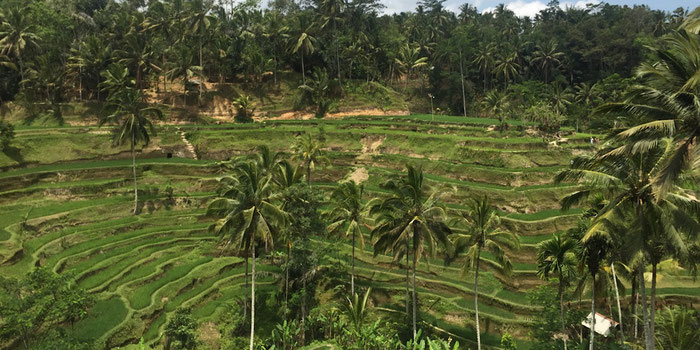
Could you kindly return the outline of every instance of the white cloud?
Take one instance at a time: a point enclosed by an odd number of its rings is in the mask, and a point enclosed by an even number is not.
[[[531,18],[535,16],[541,11],[547,8],[547,4],[541,0],[516,0],[510,2],[505,5],[506,8],[514,12],[516,16],[521,17],[527,16]],[[580,0],[575,2],[569,1],[560,2],[560,8],[564,9],[573,7],[580,8],[585,8],[588,3],[598,3],[602,0]],[[495,10],[495,7],[488,7],[481,12],[491,12]]]

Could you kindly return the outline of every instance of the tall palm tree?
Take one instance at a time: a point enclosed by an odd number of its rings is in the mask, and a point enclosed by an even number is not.
[[[332,26],[332,31],[336,60],[336,68],[337,78],[340,83],[341,80],[341,72],[339,56],[339,49],[337,23],[343,21],[341,14],[344,10],[345,6],[344,0],[321,0],[319,11],[321,14],[321,21],[320,28],[323,29],[330,25]]]
[[[372,237],[376,239],[374,245],[375,253],[392,251],[395,258],[399,258],[404,254],[412,254],[412,314],[413,335],[415,339],[417,330],[416,321],[417,298],[415,280],[417,263],[423,257],[430,257],[436,254],[438,243],[448,247],[449,243],[447,237],[451,232],[445,223],[446,219],[445,209],[438,202],[442,194],[438,192],[428,193],[428,188],[424,184],[424,177],[422,169],[407,165],[405,176],[388,182],[385,187],[392,192],[392,196],[371,207],[370,214],[375,216],[377,225],[372,231]]]
[[[100,121],[100,125],[107,123],[118,123],[119,125],[113,137],[113,144],[118,145],[129,144],[131,153],[134,183],[134,205],[133,214],[136,215],[138,210],[138,193],[136,169],[135,156],[135,146],[138,144],[148,145],[150,141],[150,136],[157,134],[151,119],[163,119],[163,112],[157,108],[148,106],[142,102],[143,100],[140,91],[132,88],[126,88],[125,90],[112,96],[108,101],[109,105],[113,108],[113,112],[105,118]]]
[[[292,147],[293,154],[293,158],[302,162],[302,167],[306,169],[306,181],[310,186],[311,180],[311,173],[317,166],[328,163],[328,158],[323,153],[324,143],[318,139],[313,137],[310,132],[303,135],[299,136]]]
[[[479,323],[478,294],[478,280],[480,263],[485,260],[481,255],[482,251],[487,251],[495,256],[497,265],[494,266],[498,272],[508,276],[512,275],[512,264],[506,253],[506,249],[514,250],[519,249],[519,241],[517,235],[509,232],[500,230],[500,219],[496,211],[489,203],[487,196],[470,203],[468,210],[462,213],[462,218],[467,226],[465,233],[456,232],[450,236],[454,246],[454,257],[464,253],[463,275],[474,268],[474,300],[477,341],[477,349],[481,350],[481,343]]]
[[[478,65],[483,75],[484,92],[487,90],[487,86],[488,76],[492,73],[495,62],[494,58],[495,48],[492,44],[488,45],[484,45],[478,49],[476,56],[473,63]]]
[[[564,53],[559,51],[557,43],[553,41],[549,41],[542,45],[538,45],[536,50],[533,54],[531,64],[536,65],[543,71],[545,79],[545,84],[548,84],[548,74],[550,70],[557,67],[561,64],[564,57]]]
[[[354,282],[355,278],[355,248],[357,239],[361,250],[364,246],[364,237],[361,230],[365,216],[368,212],[372,203],[370,202],[364,205],[362,204],[364,189],[363,184],[358,184],[353,180],[341,183],[334,191],[331,196],[333,207],[327,214],[331,223],[327,228],[330,233],[338,233],[338,231],[344,230],[346,236],[352,236],[351,288],[351,295],[355,295],[355,286]]]
[[[564,288],[572,276],[576,265],[576,260],[575,251],[578,247],[578,242],[557,232],[551,239],[541,242],[537,248],[537,263],[538,265],[537,272],[540,277],[546,280],[552,274],[557,276],[558,280],[558,295],[560,303],[561,323],[561,333],[565,334],[564,292]],[[567,348],[566,341],[564,338],[564,348]]]
[[[35,29],[35,25],[30,18],[28,9],[12,8],[4,14],[0,23],[0,55],[5,55],[17,59],[17,64],[22,80],[24,80],[23,65],[23,55],[28,48],[39,48],[40,37],[34,33]]]
[[[265,174],[256,162],[248,160],[239,162],[234,168],[232,175],[220,179],[222,190],[219,197],[214,200],[208,205],[207,214],[220,218],[211,227],[212,231],[225,237],[226,241],[226,248],[231,247],[239,253],[245,252],[247,260],[249,252],[252,259],[251,282],[250,346],[250,350],[254,349],[255,315],[255,292],[256,250],[258,242],[267,249],[273,247],[275,234],[287,219],[286,213],[273,202],[277,194],[270,174]]]
[[[700,203],[695,197],[684,189],[676,187],[662,197],[653,190],[652,182],[664,169],[663,165],[666,159],[675,155],[673,144],[668,138],[656,143],[645,143],[646,153],[630,153],[625,145],[601,150],[596,157],[578,157],[573,160],[570,168],[559,173],[554,180],[558,183],[564,181],[575,181],[583,187],[564,197],[562,207],[566,209],[589,198],[593,194],[602,194],[608,202],[598,213],[582,238],[583,243],[596,236],[609,234],[608,225],[616,219],[625,220],[625,215],[630,215],[628,234],[632,238],[628,240],[627,249],[631,251],[628,256],[636,256],[638,266],[646,266],[646,262],[652,263],[652,278],[651,319],[646,308],[646,289],[644,285],[644,267],[638,270],[640,287],[642,294],[642,307],[647,350],[653,349],[653,316],[655,305],[656,265],[661,259],[660,252],[682,254],[687,250],[683,233],[690,238],[700,231],[700,227],[693,217]]]
[[[589,350],[594,350],[596,314],[595,305],[596,278],[600,270],[608,252],[608,243],[606,238],[602,236],[594,236],[584,242],[582,251],[581,252],[581,261],[591,278],[590,280],[592,284],[591,293],[591,322],[589,344]]]
[[[311,27],[304,26],[303,22],[300,17],[300,26],[298,35],[294,37],[294,40],[292,44],[292,53],[300,53],[302,68],[302,83],[306,85],[305,74],[305,66],[304,59],[306,55],[312,55],[315,51],[315,46],[317,41],[310,31]]]
[[[397,70],[405,75],[405,80],[404,91],[407,87],[408,81],[412,72],[416,69],[426,67],[428,63],[428,57],[420,57],[420,47],[412,46],[407,44],[400,48],[399,57],[395,58],[395,62],[397,65]]]
[[[273,156],[265,156],[266,152],[260,152],[260,159],[259,164],[267,164],[274,163],[276,167],[273,172],[273,180],[281,191],[288,189],[295,185],[303,183],[303,173],[298,166],[294,166],[286,160],[272,160],[278,158],[277,153]],[[285,312],[288,308],[289,276],[290,265],[289,261],[291,254],[292,243],[294,239],[293,231],[289,229],[285,229],[281,231],[281,238],[285,240],[286,247],[285,276]],[[283,198],[281,208],[286,211],[289,202]]]

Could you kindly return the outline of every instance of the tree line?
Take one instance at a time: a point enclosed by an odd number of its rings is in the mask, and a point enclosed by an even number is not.
[[[555,0],[533,18],[519,17],[502,4],[490,12],[478,12],[474,6],[465,3],[456,14],[444,8],[444,0],[421,0],[414,11],[386,15],[380,0],[274,0],[264,5],[252,0],[237,4],[223,0],[133,0],[127,1],[101,0],[4,0],[0,2],[0,82],[0,101],[22,101],[29,114],[49,113],[60,117],[60,103],[78,100],[105,100],[99,85],[109,78],[110,65],[118,64],[127,69],[136,88],[181,94],[185,105],[188,91],[200,98],[206,82],[219,83],[242,82],[263,94],[280,89],[282,73],[290,70],[301,75],[300,85],[307,84],[307,75],[316,70],[324,71],[341,89],[354,81],[376,81],[402,90],[424,110],[429,97],[445,113],[520,118],[516,111],[526,110],[541,101],[577,127],[601,129],[612,127],[616,120],[590,117],[590,111],[604,100],[615,100],[632,84],[633,69],[649,54],[643,46],[656,44],[660,37],[678,27],[688,13],[683,8],[667,14],[644,6],[631,7],[603,4],[563,8]],[[173,92],[173,81],[182,82],[183,90]]]

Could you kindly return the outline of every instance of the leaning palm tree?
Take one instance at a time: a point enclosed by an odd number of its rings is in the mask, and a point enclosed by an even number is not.
[[[151,136],[157,134],[151,119],[163,119],[163,112],[157,108],[148,106],[142,102],[143,100],[140,91],[132,88],[127,88],[120,92],[112,94],[108,100],[108,104],[114,111],[103,119],[100,120],[100,126],[106,123],[118,123],[119,125],[113,137],[113,143],[118,146],[129,144],[131,153],[134,183],[134,205],[133,214],[136,215],[138,210],[138,192],[135,157],[135,148],[137,144],[142,144],[146,146],[149,144]]]
[[[575,86],[575,92],[574,97],[575,101],[583,105],[585,110],[586,118],[592,107],[595,104],[601,100],[597,93],[596,84],[581,83]],[[579,130],[579,118],[576,119],[576,132],[580,131]]]
[[[341,183],[334,191],[331,196],[333,207],[327,214],[330,224],[327,229],[331,233],[337,233],[344,230],[346,236],[352,236],[351,288],[351,295],[355,295],[355,286],[354,282],[355,278],[355,248],[357,239],[361,250],[364,246],[364,237],[361,230],[365,215],[367,214],[372,203],[362,204],[364,188],[363,184],[358,184],[353,180]]]
[[[211,226],[211,230],[225,238],[225,248],[231,247],[239,253],[245,252],[247,261],[249,253],[252,259],[251,283],[250,350],[254,348],[255,316],[255,292],[256,250],[258,242],[266,248],[273,247],[275,234],[287,219],[286,214],[274,201],[277,195],[270,175],[263,172],[255,161],[240,161],[234,168],[232,175],[220,179],[222,190],[219,197],[213,200],[209,205],[207,211],[208,215],[220,218]]]
[[[564,297],[564,289],[575,271],[576,261],[575,251],[578,245],[577,241],[558,233],[553,235],[551,239],[541,242],[537,248],[537,263],[538,265],[537,272],[540,277],[546,280],[553,274],[558,278],[558,295],[560,303],[561,323],[561,332],[565,335],[565,316],[563,299]],[[564,348],[567,349],[566,339],[564,339]]]
[[[496,211],[489,203],[485,195],[482,199],[473,201],[469,206],[468,210],[462,213],[462,219],[468,228],[463,232],[454,233],[451,237],[454,247],[454,258],[465,253],[462,273],[466,274],[470,269],[474,268],[474,300],[477,341],[477,349],[481,350],[481,343],[479,323],[478,296],[478,280],[480,263],[486,261],[481,255],[482,251],[487,251],[495,256],[496,262],[493,266],[498,272],[507,276],[512,275],[512,264],[506,253],[506,249],[514,250],[519,248],[519,241],[516,234],[499,230],[500,219]]]
[[[306,181],[310,186],[311,180],[311,173],[317,166],[328,163],[328,158],[323,153],[324,143],[314,137],[309,133],[307,133],[297,138],[292,148],[293,154],[293,158],[302,162],[302,166],[306,169]]]
[[[417,299],[415,279],[417,263],[421,258],[434,256],[437,251],[438,244],[450,247],[447,237],[451,232],[445,223],[446,219],[445,209],[438,202],[442,194],[441,192],[428,193],[428,188],[424,184],[424,177],[422,169],[408,165],[405,176],[390,181],[384,186],[391,191],[393,195],[370,207],[370,214],[375,216],[376,225],[371,234],[374,241],[375,254],[382,252],[392,252],[396,260],[400,259],[404,254],[412,256],[412,313],[413,337],[416,338],[416,315]]]

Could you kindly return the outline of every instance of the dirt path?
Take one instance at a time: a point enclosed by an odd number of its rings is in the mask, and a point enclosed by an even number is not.
[[[193,146],[185,136],[185,133],[178,127],[177,129],[179,134],[180,134],[182,141],[185,145],[185,152],[184,156],[188,158],[197,159],[197,157],[194,146]]]
[[[333,113],[329,113],[322,119],[340,119],[352,116],[384,116],[407,115],[410,113],[406,110],[383,110],[376,108],[367,108],[363,109],[357,109],[346,111]],[[288,112],[274,117],[254,117],[255,121],[274,120],[309,120],[314,118],[314,114],[310,113],[296,112]]]

